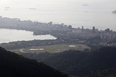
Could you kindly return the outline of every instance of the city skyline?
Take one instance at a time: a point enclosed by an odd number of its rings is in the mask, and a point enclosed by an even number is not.
[[[47,23],[51,21],[54,23],[59,23],[57,24],[63,23],[67,25],[71,25],[75,28],[79,27],[80,26],[85,26],[86,28],[90,28],[94,26],[95,26],[100,29],[103,29],[110,28],[116,31],[115,24],[116,24],[115,19],[116,21],[116,14],[112,13],[115,9],[116,5],[115,6],[116,1],[114,0],[85,0],[50,0],[28,0],[22,1],[24,0],[16,0],[18,1],[12,0],[1,0],[0,3],[0,16],[12,18],[18,18],[22,20],[29,20],[34,21],[43,22]]]

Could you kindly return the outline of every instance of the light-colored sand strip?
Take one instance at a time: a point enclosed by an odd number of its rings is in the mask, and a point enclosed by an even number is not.
[[[25,53],[25,51],[22,51],[25,49],[20,49],[20,52]]]

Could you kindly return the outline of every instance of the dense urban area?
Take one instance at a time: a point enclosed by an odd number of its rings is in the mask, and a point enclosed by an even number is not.
[[[116,77],[116,32],[111,30],[109,29],[111,28],[107,28],[104,30],[100,30],[93,26],[91,29],[85,28],[84,26],[76,28],[73,28],[72,25],[65,25],[64,23],[60,24],[55,24],[52,22],[47,23],[43,23],[35,21],[26,20],[24,21],[19,20],[21,19],[13,18],[8,18],[0,16],[0,28],[11,29],[24,30],[33,32],[33,35],[44,35],[49,34],[55,37],[56,37],[56,39],[50,40],[39,40],[21,41],[17,41],[6,43],[1,43],[0,46],[4,48],[0,48],[0,57],[1,57],[0,61],[2,62],[1,66],[3,66],[1,68],[3,72],[1,74],[2,77],[9,77],[7,76],[16,77],[39,77],[37,76],[44,77],[94,77]]]
[[[15,18],[11,18],[13,19],[4,17],[1,16],[0,19],[0,28],[12,29],[23,30],[32,31],[34,35],[43,35],[48,34],[52,35],[58,39],[54,40],[39,40],[27,41],[23,41],[11,42],[7,44],[4,43],[0,44],[0,46],[4,47],[8,49],[19,48],[22,46],[22,47],[27,46],[27,47],[30,46],[47,45],[58,44],[71,43],[69,44],[73,43],[71,44],[77,43],[75,44],[80,43],[82,43],[86,44],[90,46],[97,46],[95,47],[104,46],[116,46],[116,32],[111,30],[108,28],[104,30],[101,30],[97,29],[94,27],[90,29],[84,28],[84,26],[76,28],[74,28],[70,25],[65,25],[64,23],[60,24],[54,24],[51,22],[47,23],[43,23],[35,21],[33,22],[29,20],[21,21],[22,20]]]

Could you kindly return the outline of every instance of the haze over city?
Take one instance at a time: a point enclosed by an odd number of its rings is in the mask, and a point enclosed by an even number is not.
[[[116,77],[116,0],[0,0],[0,72],[0,77]]]
[[[109,28],[116,31],[115,24],[116,24],[115,19],[116,21],[116,14],[111,12],[116,11],[116,4],[115,6],[116,1],[114,0],[80,0],[24,0],[26,1],[22,0],[0,0],[0,16],[12,18],[18,18],[22,20],[29,20],[34,21],[43,22],[47,23],[51,21],[54,23],[58,24],[63,23],[67,25],[71,25],[76,28],[83,26],[85,27],[83,28],[92,28],[94,26],[99,29],[101,30],[101,29],[105,30],[103,29]]]

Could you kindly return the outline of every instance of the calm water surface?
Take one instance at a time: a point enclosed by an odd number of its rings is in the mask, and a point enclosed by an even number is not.
[[[38,40],[43,40],[52,39],[50,40],[57,39],[53,36],[49,35],[36,35],[38,36],[33,35],[33,32],[22,30],[6,29],[0,29],[0,43],[6,43],[16,41],[21,41],[26,40],[24,41],[35,40],[33,39]]]

